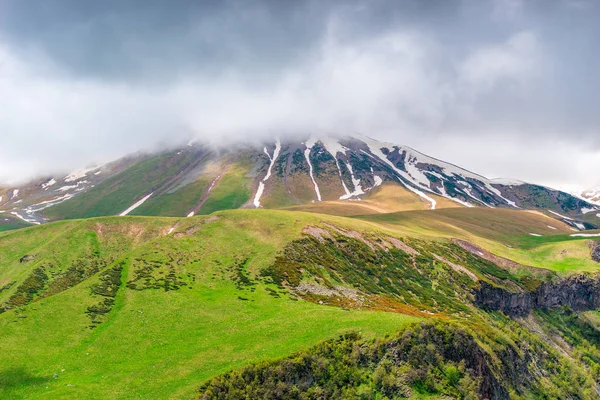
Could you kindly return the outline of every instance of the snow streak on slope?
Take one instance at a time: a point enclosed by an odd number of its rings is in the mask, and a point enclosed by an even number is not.
[[[444,174],[448,176],[454,175],[455,177],[472,179],[481,182],[488,193],[495,195],[511,206],[517,208],[516,203],[504,197],[499,190],[494,187],[487,178],[471,172],[462,169],[452,164],[447,163],[428,156],[410,148],[401,149],[405,151],[407,160],[406,164],[406,168],[409,174],[413,178],[412,182],[422,187],[431,189],[431,184],[427,176],[423,174],[417,166],[419,164],[425,164],[436,165],[441,168]],[[465,191],[468,195],[484,205],[491,207],[490,205],[470,194],[471,185],[469,185],[469,192]],[[459,200],[445,194],[444,196],[455,201]],[[443,181],[447,179],[441,175],[437,174],[439,178]],[[457,201],[463,205],[464,202]]]
[[[570,237],[600,237],[600,234],[571,234]]]
[[[73,172],[66,176],[63,180],[65,182],[71,182],[76,181],[82,178],[86,177],[89,172],[95,171],[107,164],[102,164],[93,167],[79,170]]]
[[[348,195],[342,196],[339,198],[343,200],[360,195],[365,194],[360,184],[360,179],[357,179],[354,174],[352,167],[349,162],[347,163],[346,164],[347,168],[351,175],[351,179],[354,187],[354,191]]]
[[[24,221],[24,222],[40,225],[41,223],[34,219],[25,217],[18,213],[13,211],[11,214]]]
[[[281,144],[279,139],[276,140],[276,146],[273,153],[273,157],[269,154],[265,146],[263,150],[270,160],[270,164],[268,168],[267,173],[263,179],[259,184],[259,186],[253,202],[256,208],[260,207],[260,199],[264,191],[265,184],[270,177],[272,172],[272,169],[279,155],[281,148]]]
[[[397,168],[386,156],[378,147],[379,143],[375,143],[372,140],[364,138],[363,141],[368,147],[371,153],[385,163],[391,167],[394,172],[396,172],[401,181],[403,180],[402,178],[406,173]],[[431,204],[430,208],[433,210],[436,208],[437,202],[432,198],[427,195],[423,192],[415,188],[408,184],[405,184],[405,187],[427,201]],[[367,139],[370,143],[366,142]],[[364,153],[368,155],[368,153]]]
[[[43,210],[50,207],[63,202],[73,197],[73,194],[65,194],[65,195],[57,197],[51,200],[43,201],[39,203],[31,205],[25,208],[25,212],[30,215]]]
[[[471,185],[464,181],[467,179],[477,182],[478,190],[483,190],[500,199],[506,204],[516,208],[520,208],[512,201],[503,196],[500,190],[493,186],[492,183],[500,185],[500,181],[491,181],[482,176],[463,169],[452,164],[430,157],[415,150],[409,147],[401,147],[388,143],[382,143],[363,136],[360,139],[368,146],[372,153],[389,165],[393,164],[380,149],[385,148],[393,152],[396,148],[399,154],[404,153],[404,167],[406,171],[396,168],[395,171],[407,182],[425,191],[435,193],[461,204],[471,207],[472,205],[454,197],[447,193],[444,187],[444,182],[452,183],[458,179],[463,182],[463,188],[458,190],[464,193],[469,197],[473,198],[476,202],[489,207],[493,206],[476,197],[471,192]],[[437,181],[441,182],[440,186],[436,187],[432,187],[432,182],[428,175],[435,177]],[[435,171],[424,170],[422,166],[431,166],[441,170],[441,174]],[[514,186],[523,184],[522,182],[514,181],[510,181],[510,185]]]
[[[51,186],[57,183],[57,181],[53,178],[47,182],[43,184],[42,183],[42,187],[45,191],[46,190]]]
[[[120,214],[118,215],[120,216],[124,216],[128,215],[131,211],[135,210],[136,208],[140,206],[147,200],[151,197],[153,193],[151,193],[149,194],[131,206]]]
[[[317,139],[313,139],[312,137],[304,143],[306,145],[306,149],[304,153],[306,159],[309,166],[309,174],[314,186],[318,201],[322,200],[319,188],[317,183],[314,178],[313,171],[313,167],[310,161],[310,153],[312,148],[317,141]]]
[[[328,137],[320,141],[331,155],[332,155],[335,161],[338,172],[339,177],[343,187],[345,194],[339,197],[342,199],[346,199],[351,197],[352,195],[345,183],[342,177],[342,174],[337,156],[338,152],[344,154],[348,149],[340,144],[337,140]]]
[[[558,213],[551,210],[547,210],[548,212],[566,220],[573,221],[573,218],[567,217],[569,216],[562,215]]]

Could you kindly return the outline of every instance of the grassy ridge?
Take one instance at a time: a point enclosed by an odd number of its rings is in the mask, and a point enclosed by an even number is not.
[[[514,210],[477,208],[465,209],[458,208],[429,211],[412,211],[389,214],[368,215],[354,217],[357,219],[370,222],[379,227],[388,229],[400,233],[420,237],[432,237],[459,238],[468,240],[498,255],[529,266],[548,269],[563,273],[578,271],[598,271],[599,265],[590,258],[590,249],[587,243],[589,239],[582,237],[570,237],[574,232],[566,224],[536,212]],[[531,236],[532,232],[543,236]]]
[[[283,243],[298,236],[302,227],[318,220],[311,216],[280,212],[236,211],[208,221],[209,217],[186,218],[182,220],[166,218],[108,218],[64,222],[0,235],[0,253],[9,266],[30,271],[55,256],[60,260],[58,271],[64,271],[92,238],[97,238],[100,254],[108,260],[105,270],[124,260],[122,280],[114,304],[103,322],[93,329],[89,328],[91,318],[86,311],[99,300],[91,291],[101,281],[98,274],[62,292],[0,314],[0,363],[0,397],[11,398],[145,398],[190,397],[204,379],[255,360],[270,359],[283,356],[345,331],[358,330],[369,336],[380,336],[417,319],[400,314],[345,310],[293,300],[281,292],[275,296],[264,284],[253,279],[253,273],[269,264]],[[177,290],[145,287],[147,282],[164,284],[172,267],[181,286]],[[241,273],[254,282],[248,286],[240,284],[236,267],[242,259],[247,261]],[[24,253],[38,253],[36,260],[22,265],[17,259]],[[166,260],[139,281],[135,279],[157,260]],[[166,230],[175,225],[173,235],[166,235]],[[131,282],[136,282],[136,289],[129,288]]]

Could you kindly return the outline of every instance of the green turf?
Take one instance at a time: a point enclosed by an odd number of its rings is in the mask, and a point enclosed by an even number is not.
[[[537,238],[526,235],[532,223],[540,230],[545,223],[516,214],[514,220],[491,219],[479,212],[457,226],[449,226],[450,214],[438,222],[410,216],[408,221],[397,215],[377,218],[348,218],[297,212],[266,210],[231,210],[193,218],[115,217],[63,221],[14,231],[0,233],[0,287],[17,282],[0,293],[0,304],[5,304],[37,268],[45,267],[51,282],[66,275],[71,267],[91,258],[99,260],[102,270],[79,280],[70,276],[69,285],[59,287],[47,298],[34,293],[31,302],[0,314],[0,398],[190,398],[203,381],[215,375],[257,360],[280,358],[346,331],[358,330],[368,337],[384,335],[418,319],[397,313],[351,310],[295,300],[274,285],[267,286],[256,274],[273,264],[276,255],[291,241],[300,238],[304,227],[325,222],[367,234],[406,235],[407,230],[418,236],[439,239],[468,233],[492,250],[502,249],[514,259],[561,272],[592,270],[598,266],[588,258],[587,240],[576,240],[565,233],[552,237]],[[120,285],[113,304],[94,329],[87,311],[103,299],[92,293],[103,273],[118,265],[123,265]],[[247,170],[240,168],[226,175],[214,191],[213,207],[223,206],[228,195],[245,186]],[[438,297],[444,288],[420,282],[418,275],[407,284],[416,291],[419,283]],[[168,285],[152,287],[172,273],[179,290],[170,290]],[[445,272],[433,263],[429,271],[440,276]],[[373,273],[365,268],[365,282],[370,284]],[[19,262],[24,255],[36,256],[30,261]],[[144,268],[155,265],[151,273],[144,275]],[[509,248],[504,244],[507,240],[519,247]]]
[[[57,259],[62,266],[67,265],[86,249],[98,247],[102,257],[110,257],[116,262],[126,260],[122,283],[135,278],[135,269],[151,259],[168,259],[170,254],[183,259],[175,263],[178,273],[194,275],[195,279],[174,292],[158,289],[132,290],[122,285],[115,299],[115,304],[105,321],[94,329],[88,328],[90,321],[85,309],[98,301],[91,295],[90,287],[99,281],[97,275],[61,293],[0,314],[0,398],[189,398],[204,379],[255,360],[281,357],[348,330],[358,330],[369,336],[382,335],[418,319],[400,314],[346,310],[291,299],[282,292],[278,298],[271,295],[262,282],[248,288],[239,288],[231,275],[230,267],[239,257],[250,258],[246,268],[249,274],[269,264],[282,244],[299,235],[301,227],[318,219],[308,214],[300,215],[283,212],[242,210],[219,215],[217,220],[205,217],[179,219],[167,218],[107,218],[61,222],[0,235],[0,258],[8,267],[2,272],[22,280],[16,269],[26,272],[48,259]],[[25,264],[17,262],[22,253],[39,255],[37,260]],[[174,233],[168,236],[165,230],[177,224]],[[199,229],[192,235],[185,235],[191,230]]]
[[[193,154],[185,153],[179,157],[171,153],[162,153],[137,163],[124,171],[110,178],[84,193],[62,203],[44,210],[44,215],[51,220],[64,219],[86,218],[100,216],[117,215],[125,210],[142,197],[172,176],[178,174],[191,159]]]
[[[251,195],[250,188],[251,181],[247,176],[249,169],[247,165],[241,164],[234,164],[225,172],[223,176],[212,190],[209,197],[198,212],[198,214],[209,214],[221,210],[236,209],[242,206],[249,200]]]
[[[212,180],[207,177],[203,177],[171,193],[164,193],[158,196],[152,197],[130,213],[130,215],[137,215],[176,216],[185,216],[198,202],[201,196]]]
[[[591,259],[588,242],[591,238],[572,237],[573,232],[570,227],[561,222],[538,213],[513,210],[477,208],[459,208],[457,209],[443,209],[432,211],[411,211],[386,214],[377,214],[352,217],[398,233],[430,238],[458,238],[470,241],[498,255],[528,266],[553,270],[563,274],[584,271],[600,271],[600,265]],[[531,233],[541,234],[542,236],[532,236]]]

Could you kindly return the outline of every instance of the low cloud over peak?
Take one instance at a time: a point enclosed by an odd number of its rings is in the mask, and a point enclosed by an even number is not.
[[[506,176],[556,186],[587,186],[594,181],[593,171],[600,167],[599,118],[594,106],[599,103],[600,82],[594,75],[600,65],[600,50],[594,40],[600,33],[596,23],[600,10],[598,2],[521,0],[460,1],[294,2],[250,1],[200,2],[184,1],[166,2],[126,1],[97,3],[57,1],[51,7],[10,0],[0,4],[0,181],[14,181],[52,170],[70,169],[163,144],[179,143],[194,137],[230,140],[273,137],[282,133],[335,132],[346,134],[360,132],[379,139],[405,144],[488,176]]]

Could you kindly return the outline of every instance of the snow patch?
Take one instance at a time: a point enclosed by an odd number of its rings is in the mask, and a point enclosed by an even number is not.
[[[383,183],[383,179],[380,177],[376,175],[373,176],[374,180],[374,186],[372,187],[377,187],[381,185]]]
[[[192,211],[187,215],[187,217],[191,217],[195,215],[195,213],[196,212]]]
[[[53,178],[47,182],[41,185],[44,190],[45,190],[49,189],[47,188],[57,183],[57,181]]]
[[[557,230],[557,228],[549,225],[547,225],[547,227],[553,230]]]
[[[11,199],[13,199],[17,197],[19,193],[19,189],[14,189],[12,193],[12,195]]]
[[[495,194],[500,198],[506,202],[506,203],[515,208],[519,208],[514,201],[512,201],[504,197],[501,192],[490,184],[486,182],[485,187],[494,194]]]
[[[265,146],[263,150],[270,160],[270,164],[268,168],[267,173],[263,179],[259,184],[253,203],[256,208],[260,207],[260,199],[264,191],[266,181],[270,178],[274,164],[278,157],[281,149],[281,144],[279,139],[276,140],[276,146],[273,153],[273,157],[269,154]]]
[[[595,208],[585,208],[585,207],[581,209],[581,213],[584,214],[584,215],[594,211],[599,211]]]
[[[86,180],[85,180],[77,182],[75,185],[69,185],[63,186],[55,190],[55,192],[63,192],[68,191],[72,189],[74,189],[77,191],[81,191],[85,189],[85,187],[79,187],[84,185],[89,182]]]
[[[10,213],[18,218],[28,223],[39,225],[40,225],[40,222],[39,222],[34,219],[24,217],[17,212],[14,211]]]
[[[310,153],[312,148],[317,141],[317,140],[311,137],[311,138],[304,143],[306,147],[306,149],[304,153],[306,159],[309,166],[309,174],[314,186],[318,201],[322,201],[321,196],[319,188],[317,183],[314,178],[313,169],[313,167],[310,161]]]
[[[543,235],[534,233],[529,233],[530,236],[539,237],[543,237]]]
[[[66,183],[71,182],[73,182],[83,178],[90,172],[97,170],[101,166],[98,166],[90,168],[75,171],[66,176],[63,181]]]
[[[569,217],[565,216],[551,210],[546,210],[549,212],[561,218],[568,220],[573,221],[573,219]]]
[[[600,233],[592,234],[583,234],[579,233],[581,234],[571,234],[570,237],[600,237]]]
[[[137,208],[143,204],[146,200],[152,196],[153,192],[152,192],[131,206],[120,214],[118,215],[121,216],[125,216],[129,214],[129,213]]]
[[[340,199],[345,200],[355,196],[359,196],[360,195],[365,194],[360,183],[360,179],[356,179],[355,175],[354,174],[353,169],[349,162],[345,164],[347,165],[346,166],[351,175],[351,179],[354,187],[354,191],[345,195],[340,197]]]
[[[402,171],[395,166],[378,147],[381,144],[366,138],[362,140],[368,147],[371,153],[376,157],[391,167],[393,171],[397,173],[400,180],[407,175],[406,172]],[[423,192],[415,188],[408,184],[404,184],[406,188],[416,194],[430,203],[430,207],[433,211],[436,207],[437,202],[432,198],[427,195]],[[369,143],[364,140],[369,140]]]
[[[30,206],[25,209],[26,214],[32,214],[40,211],[52,206],[63,202],[73,197],[73,194],[66,194],[50,200],[44,201]]]
[[[457,198],[452,197],[448,195],[447,194],[445,187],[442,182],[442,184],[439,189],[442,195],[443,196],[448,198],[456,202],[469,208],[471,208],[476,207],[470,203]],[[469,191],[468,193],[472,198],[473,196],[469,194],[471,193]],[[473,198],[477,201],[479,199]]]

